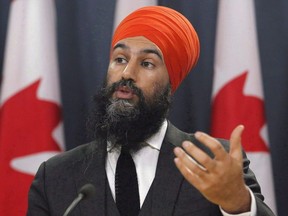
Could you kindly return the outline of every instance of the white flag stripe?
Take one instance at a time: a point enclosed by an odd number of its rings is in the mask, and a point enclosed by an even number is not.
[[[269,141],[268,132],[267,124],[264,124],[260,131],[260,135],[261,137],[264,141],[266,145],[270,150],[270,145]]]
[[[213,95],[214,97],[221,87],[232,79],[249,69],[250,73],[248,75],[244,90],[244,94],[247,95],[263,96],[261,85],[260,70],[260,61],[258,49],[257,34],[255,26],[256,26],[256,22],[254,14],[254,8],[253,1],[247,0],[220,0],[219,4],[217,32],[216,38],[222,38],[222,40],[216,40],[215,57],[215,73],[218,75],[214,78]],[[239,50],[241,47],[241,53]]]
[[[64,144],[63,123],[61,117],[61,108],[57,54],[55,4],[55,0],[16,0],[11,2],[9,20],[6,43],[0,103],[1,109],[0,158],[2,166],[0,172],[5,174],[5,178],[1,178],[0,197],[0,215],[8,215],[19,216],[24,214],[27,209],[27,194],[30,187],[33,176],[41,163],[64,149]]]
[[[21,42],[24,40],[24,35],[23,33],[25,29],[26,5],[25,1],[21,0],[17,1],[13,1],[11,5],[9,17],[9,23],[7,33],[7,37],[6,41],[4,62],[3,69],[4,73],[2,82],[1,97],[1,106],[7,99],[13,95],[18,91],[22,89],[32,82],[36,79],[39,79],[39,73],[36,78],[35,75],[27,72],[25,76],[17,74],[23,67],[25,60],[22,59],[24,50],[26,45]],[[15,14],[19,14],[16,17]]]
[[[123,19],[129,14],[135,10],[141,7],[152,5],[156,5],[157,4],[157,0],[140,0],[136,1],[126,0],[117,0],[116,3],[115,13],[114,20],[114,29],[116,28],[121,21]]]
[[[214,78],[212,97],[213,100],[220,90],[229,82],[245,72],[248,72],[247,78],[244,85],[243,94],[247,96],[254,96],[264,101],[261,72],[259,51],[258,47],[254,1],[246,0],[219,0],[215,53]],[[270,206],[273,211],[276,212],[275,194],[274,190],[272,166],[271,165],[271,157],[269,153],[257,152],[248,152],[248,157],[251,161],[251,167],[260,183],[262,192],[266,199],[266,203]],[[260,135],[265,140],[265,144],[268,146],[269,138],[267,131],[267,126],[265,123],[262,129],[261,127]],[[259,110],[260,113],[265,110]]]
[[[64,136],[63,131],[64,133],[64,126],[63,121],[64,120],[60,121],[57,127],[53,130],[52,135],[53,138],[58,145],[61,150],[64,151],[65,151],[66,147],[64,141]]]
[[[59,81],[56,39],[56,18],[54,0],[17,0],[12,3],[9,18],[9,25],[7,33],[7,40],[5,50],[4,68],[3,69],[4,73],[2,82],[1,97],[0,105],[5,103],[5,101],[25,88],[37,80],[41,79],[40,85],[37,94],[37,98],[43,100],[52,101],[60,105],[60,94]],[[54,130],[52,135],[63,151],[65,149],[63,131],[63,123],[60,123]]]
[[[49,100],[60,103],[59,86],[56,50],[55,18],[54,9],[54,1],[48,0],[18,0],[12,2],[9,20],[8,34],[5,53],[4,68],[5,73],[3,77],[1,96],[1,104],[3,104],[6,100],[32,83],[41,78],[42,82],[41,81],[38,96],[39,98]]]
[[[273,180],[273,176],[271,164],[271,158],[270,154],[261,152],[257,153],[258,152],[249,153],[248,151],[247,155],[249,159],[251,162],[250,166],[251,168],[255,173],[258,181],[261,186],[262,193],[263,193],[265,197],[265,201],[273,211],[275,213],[276,213],[275,194],[274,188],[273,185],[274,184]]]

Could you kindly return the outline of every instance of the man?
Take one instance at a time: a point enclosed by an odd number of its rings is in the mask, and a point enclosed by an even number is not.
[[[137,10],[129,15],[120,23],[113,36],[110,59],[107,76],[104,86],[95,97],[95,108],[89,122],[89,127],[95,134],[95,141],[54,157],[41,165],[31,186],[29,197],[28,215],[63,215],[66,209],[77,195],[79,188],[88,183],[92,183],[96,189],[95,195],[79,204],[69,215],[145,215],[149,216],[188,215],[198,216],[239,215],[274,215],[263,201],[259,186],[253,173],[248,167],[249,162],[241,148],[241,134],[244,128],[241,124],[232,132],[230,142],[213,138],[204,133],[187,134],[174,127],[166,118],[171,101],[171,97],[181,82],[197,62],[199,55],[199,42],[197,34],[191,24],[183,15],[169,8],[158,6],[149,6]],[[123,181],[126,185],[122,186]]]

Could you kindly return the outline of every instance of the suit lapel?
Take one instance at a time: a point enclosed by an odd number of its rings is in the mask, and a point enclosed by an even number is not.
[[[94,196],[86,200],[84,200],[79,204],[79,208],[81,212],[81,215],[105,215],[105,211],[106,211],[105,207],[106,205],[105,201],[106,193],[105,189],[107,185],[106,177],[105,164],[106,151],[105,146],[107,145],[96,145],[96,142],[92,142],[87,150],[83,156],[83,160],[78,160],[80,161],[75,162],[75,169],[79,169],[79,173],[75,173],[74,178],[77,190],[78,190],[84,185],[88,183],[92,183],[96,189]]]
[[[172,215],[178,194],[182,183],[184,179],[178,170],[174,163],[174,155],[173,150],[175,147],[175,145],[180,145],[184,139],[179,130],[170,124],[169,123],[167,130],[164,140],[162,144],[159,156],[158,161],[155,178],[152,185],[150,190],[147,196],[147,203],[148,204],[144,203],[141,213],[143,212],[143,215],[146,215],[149,207],[149,202],[151,205],[151,215]]]

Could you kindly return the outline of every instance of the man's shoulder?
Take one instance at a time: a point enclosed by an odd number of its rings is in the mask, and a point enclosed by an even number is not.
[[[90,158],[98,151],[99,151],[97,144],[96,146],[96,141],[93,141],[88,143],[80,145],[72,149],[62,152],[51,158],[46,161],[46,165],[48,166],[52,166],[65,165],[65,164],[70,165],[68,164],[72,165],[78,162],[78,161],[82,161]]]

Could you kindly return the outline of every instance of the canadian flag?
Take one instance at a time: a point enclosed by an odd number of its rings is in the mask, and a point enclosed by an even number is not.
[[[152,5],[157,5],[157,0],[143,0],[139,1],[123,0],[117,0],[116,3],[114,21],[114,30],[122,20],[123,19],[129,14],[135,10],[141,7]]]
[[[269,148],[269,143],[264,108],[264,100],[262,86],[261,72],[258,48],[255,13],[254,8],[254,1],[248,0],[221,0],[219,3],[216,40],[215,61],[215,71],[212,98],[212,122],[211,135],[218,137],[229,138],[232,131],[238,124],[243,124],[245,128],[242,138],[242,144],[247,153],[248,158],[251,160],[251,167],[255,174],[261,186],[262,193],[264,194],[266,203],[276,212],[273,178]]]
[[[6,215],[21,216],[26,215],[28,191],[34,175],[39,167],[40,163],[64,149],[63,128],[61,116],[58,72],[56,50],[55,15],[54,0],[11,0],[8,30],[6,42],[0,105],[0,211],[0,215]]]

